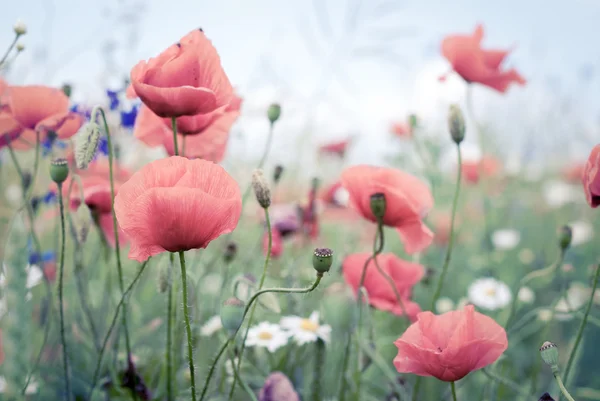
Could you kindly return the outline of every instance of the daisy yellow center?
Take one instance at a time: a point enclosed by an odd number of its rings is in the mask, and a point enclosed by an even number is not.
[[[316,332],[318,330],[319,326],[318,324],[308,319],[303,319],[300,324],[300,328],[303,330],[312,332]]]
[[[489,289],[485,290],[485,294],[490,297],[494,297],[496,294],[496,289],[494,288],[487,288]]]
[[[273,338],[273,337],[272,333],[265,331],[258,333],[258,338],[262,340],[269,340]]]

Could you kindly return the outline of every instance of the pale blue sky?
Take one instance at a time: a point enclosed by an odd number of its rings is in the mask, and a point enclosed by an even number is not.
[[[271,101],[283,102],[284,116],[275,145],[276,154],[287,151],[302,137],[315,144],[356,132],[360,139],[352,154],[356,161],[374,161],[389,146],[387,128],[391,119],[401,119],[411,111],[423,116],[429,128],[439,130],[450,102],[464,101],[464,85],[456,78],[442,85],[435,79],[449,68],[439,53],[440,40],[448,33],[471,32],[479,21],[485,25],[484,45],[498,48],[515,47],[506,65],[517,67],[529,81],[527,88],[513,87],[505,96],[480,87],[475,92],[476,113],[482,120],[491,122],[502,137],[513,138],[509,142],[522,145],[529,136],[564,153],[564,143],[574,136],[587,139],[571,147],[570,152],[579,153],[598,137],[598,100],[600,57],[596,39],[600,36],[600,0],[508,0],[500,1],[478,0],[395,1],[377,0],[217,0],[213,1],[189,0],[110,0],[99,2],[85,0],[14,0],[5,5],[0,16],[0,46],[5,47],[11,39],[11,27],[18,18],[26,22],[29,32],[22,40],[27,49],[9,76],[13,83],[44,83],[58,85],[68,80],[76,85],[76,99],[96,99],[102,86],[113,83],[141,59],[151,57],[192,29],[202,27],[220,52],[225,70],[246,100],[243,118],[238,126],[259,144],[264,139],[265,120],[257,117]]]

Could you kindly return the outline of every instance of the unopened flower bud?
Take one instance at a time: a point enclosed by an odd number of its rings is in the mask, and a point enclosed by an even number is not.
[[[278,104],[274,103],[269,106],[267,113],[268,118],[271,124],[273,124],[280,118],[281,112],[281,106]]]
[[[540,397],[538,401],[555,401],[555,400],[550,394],[546,392]]]
[[[19,20],[14,24],[13,29],[16,35],[20,36],[26,34],[27,30],[25,23],[20,20]]]
[[[236,298],[228,298],[223,304],[221,308],[220,315],[222,326],[231,333],[237,331],[242,324],[244,318],[245,304],[240,299]]]
[[[26,171],[27,172],[23,172],[22,180],[21,184],[22,183],[23,192],[27,192],[27,191],[31,185],[32,181],[32,174]]]
[[[463,140],[465,136],[465,130],[466,130],[464,117],[462,112],[458,105],[452,104],[449,109],[448,121],[450,134],[453,140],[456,144],[460,144]]]
[[[76,229],[75,234],[78,242],[81,244],[85,242],[91,226],[93,222],[91,212],[89,208],[85,203],[81,203],[77,209],[74,217],[75,229]]]
[[[328,248],[315,248],[313,256],[313,266],[317,273],[318,274],[322,275],[330,270],[333,260],[333,251]]]
[[[157,286],[159,293],[165,293],[169,288],[171,284],[171,269],[172,267],[170,263],[166,263],[168,264],[163,264],[159,271],[158,281]]]
[[[386,211],[386,201],[385,194],[381,193],[375,193],[370,196],[370,207],[373,214],[377,219],[383,219]]]
[[[81,128],[75,139],[75,160],[78,169],[86,169],[91,161],[93,160],[97,151],[101,134],[99,125],[93,122],[89,122]]]
[[[70,97],[72,93],[72,85],[65,83],[64,85],[63,83],[62,89],[63,93],[68,97]]]
[[[542,344],[540,349],[540,353],[543,360],[547,365],[551,367],[553,373],[557,373],[559,370],[558,364],[559,362],[559,355],[557,346],[553,343],[547,341]]]
[[[50,167],[50,174],[51,178],[54,182],[58,184],[62,184],[67,178],[69,173],[69,169],[67,161],[63,158],[59,158],[52,161]]]
[[[18,52],[20,52],[24,51],[25,47],[25,45],[21,43],[17,43],[15,47]]]
[[[265,208],[265,209],[269,207],[271,203],[271,196],[269,187],[264,177],[262,169],[256,169],[252,176],[252,186],[256,196],[256,198],[261,207]]]
[[[235,242],[231,242],[227,244],[224,255],[224,261],[227,263],[231,263],[234,259],[237,253],[237,245]]]
[[[274,169],[273,178],[274,183],[278,183],[280,180],[284,170],[284,167],[281,165],[276,165]]]
[[[570,245],[572,240],[572,230],[570,226],[567,225],[563,226],[559,229],[559,244],[561,248],[563,251],[567,249]]]

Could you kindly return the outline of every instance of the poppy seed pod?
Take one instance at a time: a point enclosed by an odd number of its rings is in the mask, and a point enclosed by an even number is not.
[[[546,340],[542,345],[540,349],[540,353],[543,360],[547,365],[551,367],[553,373],[557,373],[559,370],[558,364],[559,360],[559,355],[557,345]]]
[[[271,202],[271,196],[269,187],[264,177],[263,172],[260,168],[254,171],[252,178],[252,186],[257,200],[261,207],[266,209],[270,206]]]
[[[563,251],[567,249],[570,245],[572,240],[572,230],[570,226],[567,225],[563,226],[559,229],[559,243],[560,247]]]
[[[452,104],[449,109],[448,120],[449,129],[451,136],[453,140],[456,144],[460,144],[464,140],[466,127],[464,117],[462,112],[458,105]]]
[[[245,306],[244,302],[237,298],[228,298],[223,304],[220,311],[220,315],[222,326],[231,333],[236,332],[243,323],[244,317]]]
[[[313,266],[317,273],[321,275],[329,271],[331,267],[333,260],[333,251],[328,248],[315,248],[313,256]]]
[[[227,263],[231,263],[234,259],[237,253],[237,245],[235,242],[231,242],[227,244],[224,255],[224,261]]]
[[[381,193],[375,193],[370,196],[370,207],[372,212],[375,217],[379,219],[383,219],[386,209],[386,201],[385,194]]]
[[[281,165],[276,165],[274,169],[273,178],[274,183],[278,183],[280,180],[284,170],[284,167]]]
[[[82,127],[75,139],[75,160],[78,169],[86,169],[95,156],[98,148],[101,133],[99,125],[93,122],[89,122]]]
[[[19,20],[14,24],[13,29],[14,33],[18,36],[20,36],[26,34],[27,31],[27,27],[24,22],[23,22]]]
[[[52,161],[49,169],[51,178],[54,182],[58,184],[62,184],[67,178],[69,174],[69,169],[67,161],[63,158],[59,158]]]
[[[267,113],[268,118],[271,124],[273,124],[280,118],[281,114],[281,106],[278,104],[274,103],[269,106]]]

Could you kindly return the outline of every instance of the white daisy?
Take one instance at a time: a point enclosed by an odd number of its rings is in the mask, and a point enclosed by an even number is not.
[[[200,330],[200,334],[203,336],[211,336],[218,331],[223,328],[221,321],[221,319],[219,315],[215,315],[206,321],[206,323],[202,326]]]
[[[519,291],[517,296],[519,300],[521,302],[529,304],[534,302],[535,298],[535,294],[533,290],[531,288],[527,287],[521,287]]]
[[[499,250],[508,250],[512,249],[516,247],[520,241],[521,236],[519,232],[515,230],[511,229],[500,229],[502,230],[497,230],[492,233],[492,241],[495,248]]]
[[[545,201],[547,205],[553,208],[558,208],[562,206],[575,201],[582,196],[580,189],[573,186],[562,181],[555,180],[547,182],[543,187],[542,192]]]
[[[478,307],[489,310],[494,310],[502,308],[508,305],[512,299],[512,295],[509,287],[504,283],[493,278],[483,278],[475,281],[471,284],[468,290],[468,296],[471,303]]]
[[[248,336],[246,342],[246,346],[250,347],[254,346],[267,348],[270,352],[274,352],[281,347],[287,344],[290,334],[282,329],[280,325],[267,322],[263,322],[253,327],[248,332]]]
[[[447,297],[440,297],[436,302],[435,308],[438,313],[441,314],[453,310],[455,306],[453,300]]]
[[[593,228],[591,224],[585,221],[576,221],[569,224],[572,230],[572,237],[571,246],[575,246],[583,244],[591,240],[594,235]]]
[[[303,318],[296,316],[290,316],[282,318],[280,323],[282,328],[289,330],[298,345],[302,345],[311,342],[315,342],[319,338],[326,342],[330,342],[331,326],[327,325],[320,325],[319,320],[319,311],[314,311],[308,319]]]

